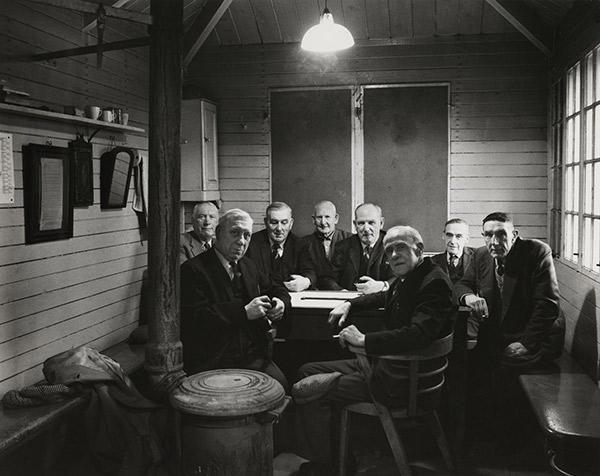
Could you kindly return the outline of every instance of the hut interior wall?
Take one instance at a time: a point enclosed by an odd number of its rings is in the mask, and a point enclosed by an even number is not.
[[[24,211],[23,206],[22,145],[33,143],[66,147],[77,131],[89,134],[94,130],[71,124],[0,113],[0,131],[12,133],[15,169],[16,199],[14,204],[0,204],[0,395],[11,389],[31,384],[42,379],[41,365],[45,359],[59,352],[80,345],[89,345],[101,350],[125,339],[138,322],[141,277],[146,265],[146,242],[139,229],[137,219],[131,207],[133,194],[131,189],[126,209],[100,210],[100,155],[115,145],[127,145],[138,149],[147,158],[147,138],[118,132],[100,132],[93,140],[93,173],[94,205],[74,208],[74,235],[71,239],[24,245]],[[148,129],[148,80],[146,50],[138,49],[105,53],[102,68],[96,69],[96,55],[74,57],[39,63],[0,63],[0,78],[15,89],[27,91],[35,101],[59,113],[66,104],[82,108],[86,105],[118,106],[130,112],[130,125]],[[32,3],[15,1],[4,3],[0,16],[0,50],[13,54],[52,51],[94,44],[95,38],[82,34],[81,29],[87,19],[77,12]],[[135,35],[137,26],[108,18],[104,41],[125,40],[122,30]],[[143,29],[136,34],[143,36]]]

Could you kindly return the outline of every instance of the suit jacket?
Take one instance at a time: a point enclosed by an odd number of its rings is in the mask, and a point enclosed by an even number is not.
[[[322,289],[340,290],[343,289],[352,290],[356,289],[354,283],[358,281],[360,263],[363,250],[362,243],[356,234],[338,243],[336,247],[332,262],[332,274],[321,279]],[[374,279],[384,281],[393,279],[393,274],[385,256],[383,245],[383,238],[385,233],[382,229],[379,239],[374,245],[370,260],[370,267],[368,275]]]
[[[217,256],[215,250],[211,249],[185,262],[181,267],[181,338],[183,345],[184,367],[188,374],[222,367],[224,362],[230,362],[241,352],[239,342],[248,337],[263,357],[267,357],[268,342],[267,337],[268,324],[262,319],[248,321],[244,307],[249,300],[261,295],[280,298],[285,304],[287,312],[291,305],[289,295],[284,288],[274,285],[271,280],[259,272],[253,262],[244,256],[239,262],[242,282],[249,299],[245,301],[235,298],[230,278]]]
[[[320,233],[315,232],[302,238],[301,254],[304,255],[302,259],[312,263],[316,277],[316,289],[329,289],[326,286],[327,280],[332,278],[333,274],[332,260],[338,243],[343,240],[352,236],[350,232],[340,229],[335,229],[331,239],[330,258],[327,258],[322,241],[320,237]]]
[[[463,254],[461,258],[463,275],[468,267],[471,265],[472,259],[475,249],[471,247],[464,247]],[[435,255],[431,257],[432,261],[443,269],[446,274],[448,274],[448,268],[447,253],[443,252]],[[452,280],[453,284],[454,284],[463,277],[459,276],[454,280]]]
[[[395,354],[426,347],[434,341],[451,333],[454,325],[455,309],[452,299],[452,285],[447,275],[427,257],[403,280],[397,279],[388,291],[361,296],[351,301],[351,311],[385,307],[385,330],[366,334],[365,347],[367,354]],[[383,400],[391,395],[402,394],[406,391],[406,381],[407,371],[406,364],[387,361],[377,361],[373,374],[373,390]]]
[[[472,265],[466,271],[463,277],[454,287],[454,295],[457,302],[466,294],[473,293],[486,299],[490,316],[479,325],[479,342],[494,353],[500,353],[508,344],[519,341],[533,353],[541,351],[551,357],[562,348],[562,342],[557,343],[556,338],[560,339],[560,329],[554,328],[559,314],[559,292],[553,260],[549,246],[537,240],[529,240],[517,238],[505,260],[504,285],[501,293],[497,287],[494,260],[486,247],[479,248],[474,252]]]
[[[291,274],[298,274],[310,279],[312,285],[316,284],[316,274],[312,263],[306,254],[301,255],[301,246],[300,239],[290,232],[284,244],[282,258],[282,274],[274,273],[271,264],[271,247],[267,230],[265,229],[252,234],[251,241],[246,255],[255,262],[257,267],[260,272],[272,278],[275,282],[280,283],[288,280]]]
[[[196,233],[192,230],[181,234],[180,239],[180,264],[197,255],[203,252],[203,248],[202,243],[197,237]]]

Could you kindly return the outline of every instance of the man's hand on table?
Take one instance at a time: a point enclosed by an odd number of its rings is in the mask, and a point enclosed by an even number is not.
[[[342,327],[346,320],[349,313],[351,306],[351,302],[345,301],[340,304],[330,311],[328,322],[329,325],[333,326],[337,324],[340,327]]]
[[[290,280],[284,282],[285,287],[291,292],[299,292],[305,290],[309,288],[311,284],[310,279],[300,275],[294,274],[290,274]]]
[[[361,276],[355,284],[357,291],[363,294],[370,294],[380,292],[386,289],[386,281],[379,281],[374,279],[369,276]]]

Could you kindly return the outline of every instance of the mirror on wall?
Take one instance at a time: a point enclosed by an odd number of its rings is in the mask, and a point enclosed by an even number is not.
[[[135,155],[133,150],[125,147],[117,147],[101,155],[101,172],[100,177],[101,199],[101,208],[122,208],[126,206]]]

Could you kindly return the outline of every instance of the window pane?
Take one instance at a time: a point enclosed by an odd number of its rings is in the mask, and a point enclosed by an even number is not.
[[[573,252],[573,262],[579,262],[579,256],[578,258],[579,250],[579,243],[578,245],[579,237],[579,215],[573,215],[573,236],[572,240]]]
[[[592,269],[597,272],[600,272],[600,219],[593,219],[593,227],[592,244],[593,250]]]
[[[592,213],[593,204],[592,199],[593,183],[594,179],[593,172],[593,164],[589,163],[585,165],[585,188],[584,209],[584,213],[588,214]]]
[[[565,190],[565,211],[572,211],[573,197],[573,167],[566,167]]]
[[[564,241],[564,257],[569,260],[572,260],[572,215],[568,214],[565,214],[565,223],[564,230],[565,234]]]
[[[572,69],[568,71],[567,75],[566,98],[566,115],[569,116],[573,113],[573,92],[574,74],[574,70]]]
[[[600,215],[600,163],[594,163],[594,179],[593,190],[594,188],[593,197],[594,204],[593,207],[593,215]],[[600,239],[600,235],[598,238]]]
[[[593,130],[593,113],[592,109],[586,110],[585,131],[585,160],[589,160],[593,158],[593,137],[594,139]]]
[[[572,208],[574,212],[578,212],[580,208],[580,201],[579,197],[580,193],[580,185],[581,181],[580,176],[580,166],[574,166],[573,169],[573,208]]]
[[[595,100],[599,100],[600,98],[600,47],[597,47],[595,51]]]
[[[586,58],[585,69],[586,73],[585,82],[585,105],[587,106],[593,103],[594,94],[593,73],[593,52],[588,54]]]
[[[580,83],[580,65],[578,62],[575,67],[575,76],[574,91],[575,95],[574,104],[574,112],[575,112],[579,111],[581,107],[580,102],[580,90],[581,92]]]
[[[584,218],[584,230],[583,239],[584,243],[583,246],[582,265],[589,269],[592,269],[592,218]]]
[[[565,163],[569,165],[572,161],[573,153],[573,119],[568,119],[566,127],[566,150]],[[597,112],[600,116],[600,107]]]
[[[581,157],[580,140],[581,136],[580,131],[580,119],[581,115],[577,115],[574,119],[574,128],[573,135],[574,133],[573,142],[573,162],[579,162]]]
[[[594,110],[595,111],[594,116],[594,147],[593,158],[600,158],[600,106],[597,105]]]

